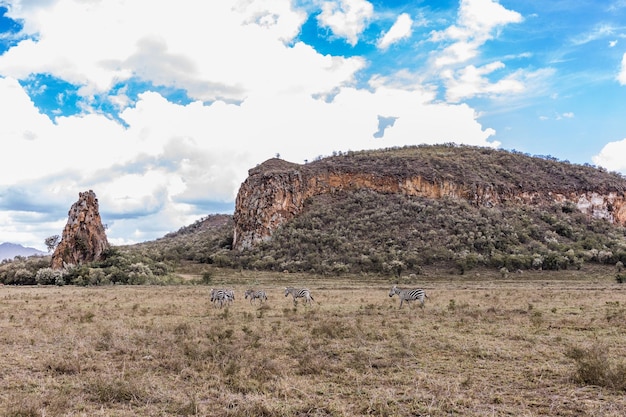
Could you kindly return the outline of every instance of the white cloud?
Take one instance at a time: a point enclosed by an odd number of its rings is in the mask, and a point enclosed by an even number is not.
[[[580,34],[572,39],[571,38],[571,42],[575,45],[583,45],[587,43],[595,41],[599,39],[605,38],[614,34],[618,29],[617,29],[611,25],[605,24],[601,24],[596,26],[591,30],[585,33]]]
[[[524,91],[524,84],[513,76],[506,77],[492,84],[485,76],[492,73],[497,70],[504,68],[504,64],[500,62],[495,62],[479,68],[470,65],[454,74],[452,71],[444,71],[443,75],[447,78],[446,83],[446,98],[451,102],[458,102],[464,99],[484,95],[498,95],[508,93],[518,93]]]
[[[412,27],[413,21],[407,13],[403,13],[398,17],[393,25],[389,30],[379,41],[377,46],[381,49],[386,49],[394,43],[406,38],[410,37],[412,33]]]
[[[373,17],[373,8],[372,4],[365,0],[340,0],[336,1],[325,1],[322,6],[322,11],[318,16],[318,20],[321,26],[330,28],[334,34],[339,37],[344,38],[353,46],[357,44],[360,35],[366,27],[368,22]]]
[[[622,58],[620,71],[617,77],[618,82],[622,85],[626,85],[626,53],[625,53]]]
[[[508,24],[521,22],[524,18],[517,12],[508,10],[494,0],[462,0],[458,12],[456,23],[441,31],[432,32],[429,40],[447,45],[431,54],[432,73],[438,75],[442,80],[446,89],[446,99],[450,102],[455,103],[465,99],[481,96],[495,97],[514,94],[520,94],[528,89],[523,80],[532,78],[532,74],[525,74],[519,71],[510,74],[496,81],[492,81],[496,71],[505,68],[504,62],[497,61],[478,66],[469,63],[477,60],[481,47],[488,41],[496,37],[500,28]],[[505,57],[509,59],[527,57],[524,53],[518,56]]]
[[[246,91],[266,82],[268,77],[276,73],[274,62],[284,59],[285,43],[296,35],[305,17],[301,12],[292,11],[286,1],[272,2],[267,1],[239,2],[234,9],[230,2],[212,2],[210,8],[189,0],[178,2],[176,8],[165,2],[133,1],[114,1],[85,3],[68,0],[60,0],[42,8],[21,7],[12,10],[12,17],[26,21],[25,30],[37,35],[38,41],[25,40],[0,57],[0,73],[22,79],[30,73],[49,73],[73,83],[84,86],[81,92],[86,95],[107,91],[115,83],[133,76],[140,76],[157,84],[174,85],[188,90],[190,97],[202,100],[221,98],[239,100],[245,97]],[[273,20],[266,16],[276,16]]]
[[[452,41],[453,43],[435,56],[434,63],[437,68],[466,62],[478,55],[478,48],[494,37],[494,31],[498,28],[507,24],[522,22],[522,16],[517,12],[506,9],[494,0],[462,0],[460,6],[456,25],[451,26],[444,31],[432,32],[431,41]]]
[[[558,113],[554,114],[551,116],[547,116],[543,115],[539,116],[539,119],[543,121],[549,120],[553,120],[558,121],[565,119],[573,119],[576,115],[572,112],[566,112],[562,113]]]
[[[601,166],[611,171],[619,171],[626,174],[626,160],[623,155],[626,155],[626,138],[620,141],[610,142],[603,147],[599,154],[592,157],[594,164]]]

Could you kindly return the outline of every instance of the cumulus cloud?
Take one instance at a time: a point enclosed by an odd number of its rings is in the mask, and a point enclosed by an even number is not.
[[[412,27],[413,21],[410,16],[406,13],[402,13],[396,20],[392,27],[389,30],[378,42],[377,46],[381,49],[387,49],[391,45],[403,39],[410,37],[412,33]]]
[[[457,102],[464,99],[482,95],[499,95],[499,94],[520,92],[524,90],[524,84],[513,77],[506,77],[492,84],[485,76],[499,69],[504,68],[504,64],[500,62],[495,62],[478,68],[472,65],[467,66],[455,74],[451,71],[446,71],[442,74],[447,78],[446,84],[447,86],[446,95],[447,99],[452,102]]]
[[[438,74],[445,86],[446,99],[450,102],[455,103],[467,99],[481,96],[498,97],[506,95],[519,94],[527,90],[525,81],[536,77],[529,73],[513,72],[497,80],[496,73],[506,67],[502,61],[496,61],[478,66],[473,63],[478,61],[480,48],[488,41],[496,37],[500,28],[508,24],[521,22],[523,18],[518,12],[506,9],[495,0],[461,0],[455,24],[441,31],[435,31],[431,33],[430,41],[448,45],[431,54],[431,63],[434,73]],[[504,58],[513,59],[517,57],[512,56]]]
[[[615,171],[626,172],[626,159],[624,159],[624,155],[626,155],[626,138],[619,141],[610,142],[603,147],[599,154],[592,157],[593,162],[597,165],[605,168],[611,171]]]
[[[322,11],[318,16],[318,20],[321,26],[330,28],[334,35],[346,39],[349,44],[353,46],[357,44],[360,35],[366,27],[368,22],[373,17],[373,7],[371,3],[365,0],[341,0],[337,1],[325,1],[322,6]]]
[[[478,55],[479,47],[494,37],[494,31],[500,27],[512,23],[522,22],[522,16],[517,12],[508,10],[494,0],[462,0],[460,6],[456,24],[443,31],[437,31],[432,34],[431,41],[448,41],[453,42],[435,57],[434,63],[437,68],[466,62]]]

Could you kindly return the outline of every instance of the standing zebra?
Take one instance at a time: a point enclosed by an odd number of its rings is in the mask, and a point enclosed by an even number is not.
[[[410,309],[410,301],[416,300],[420,301],[420,306],[423,310],[424,306],[425,298],[429,298],[428,297],[423,289],[402,289],[394,285],[391,289],[389,293],[389,297],[393,297],[396,293],[400,299],[400,309],[405,300]]]
[[[287,287],[285,290],[285,297],[287,297],[290,293],[293,297],[294,305],[297,306],[297,298],[305,298],[305,304],[310,304],[314,299],[311,294],[310,290],[306,288],[298,289],[291,287]]]
[[[262,303],[267,300],[267,296],[265,291],[261,290],[256,291],[251,289],[247,289],[245,293],[245,299],[251,298],[250,299],[250,303],[252,304],[254,300],[259,299],[261,303]]]
[[[234,290],[216,289],[211,289],[211,296],[210,300],[214,303],[219,303],[220,309],[224,303],[232,303],[234,300]]]
[[[220,289],[211,289],[210,292],[210,301],[215,304],[219,302],[220,306],[221,307],[225,298],[225,295],[224,290]]]
[[[230,289],[226,290],[225,291],[226,301],[230,304],[232,304],[233,303],[235,299],[235,295],[234,290]]]

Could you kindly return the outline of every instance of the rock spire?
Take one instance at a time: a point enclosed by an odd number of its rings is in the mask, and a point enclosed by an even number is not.
[[[68,220],[63,232],[62,239],[52,255],[52,268],[60,269],[69,264],[79,265],[83,263],[101,260],[105,251],[110,247],[106,236],[105,229],[100,218],[98,200],[93,190],[80,192],[78,201],[73,204],[68,213]]]

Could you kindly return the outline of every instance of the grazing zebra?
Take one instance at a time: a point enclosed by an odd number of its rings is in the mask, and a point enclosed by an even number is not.
[[[245,293],[245,299],[251,298],[250,299],[250,303],[252,304],[253,300],[259,299],[261,303],[262,303],[267,300],[267,296],[265,291],[261,290],[256,291],[251,289],[247,289]]]
[[[215,303],[219,303],[220,309],[224,303],[232,303],[234,300],[234,290],[218,289],[211,289],[211,302]]]
[[[423,289],[402,289],[394,285],[391,289],[389,293],[389,297],[393,297],[396,293],[400,299],[400,309],[405,300],[410,309],[410,301],[419,300],[420,302],[420,306],[423,310],[424,306],[425,298],[429,298],[428,297]]]
[[[223,289],[211,289],[210,294],[211,294],[210,301],[215,304],[219,302],[220,306],[221,307],[226,297],[225,292]]]
[[[287,287],[285,290],[285,297],[287,297],[290,293],[293,297],[294,305],[297,305],[297,298],[305,298],[305,304],[310,304],[314,299],[311,294],[310,290],[305,288],[298,289],[291,287]]]
[[[235,299],[235,295],[234,290],[230,289],[226,290],[225,289],[226,302],[229,302],[227,303],[231,304],[233,303]]]

